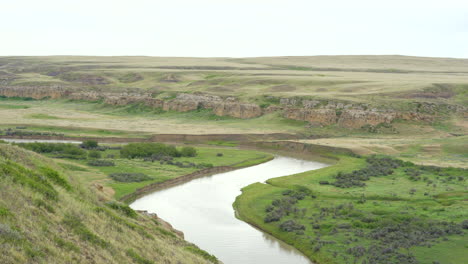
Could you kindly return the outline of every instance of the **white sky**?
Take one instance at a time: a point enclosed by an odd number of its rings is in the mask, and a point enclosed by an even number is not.
[[[389,0],[385,1],[371,0],[198,0],[0,0],[0,55],[139,55],[162,56],[228,57],[361,54],[395,54],[440,57],[459,57],[468,58],[468,0]]]

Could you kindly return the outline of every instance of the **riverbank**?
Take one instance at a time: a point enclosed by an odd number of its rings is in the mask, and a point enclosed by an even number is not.
[[[271,161],[261,164],[197,179],[184,184],[161,190],[147,195],[130,204],[133,209],[154,212],[168,221],[176,228],[183,231],[186,239],[215,255],[226,264],[242,263],[247,264],[267,263],[276,264],[290,263],[303,264],[311,264],[308,260],[296,250],[254,228],[248,224],[235,218],[232,203],[239,194],[241,188],[254,182],[263,182],[267,179],[320,168],[327,165],[321,163],[279,156]]]
[[[273,159],[275,157],[268,155],[255,159],[242,161],[228,166],[219,166],[205,169],[201,170],[174,178],[161,182],[152,183],[136,190],[135,191],[120,198],[119,200],[124,202],[128,204],[141,197],[148,194],[159,190],[169,188],[181,184],[188,182],[195,179],[208,176],[219,173],[227,172],[256,165],[267,162]]]
[[[242,189],[242,194],[235,199],[234,207],[239,218],[284,241],[298,249],[316,263],[346,263],[350,261],[377,261],[377,263],[399,259],[399,263],[411,260],[417,263],[432,263],[437,260],[443,263],[463,263],[464,246],[468,240],[463,236],[463,222],[468,216],[466,203],[462,202],[467,199],[466,184],[467,172],[463,169],[427,167],[382,159],[396,167],[390,176],[369,177],[362,187],[356,186],[341,188],[332,184],[336,181],[335,176],[358,171],[369,171],[369,162],[369,158],[355,157],[347,155],[335,155],[339,160],[335,165],[314,171],[268,180],[267,184],[255,183]],[[435,237],[426,237],[422,229],[440,233]],[[296,192],[304,192],[304,199],[298,200],[290,195]],[[384,253],[385,245],[394,247],[394,250]],[[375,236],[376,232],[383,232],[381,237]],[[395,230],[387,234],[384,230]],[[393,237],[385,240],[386,235]]]

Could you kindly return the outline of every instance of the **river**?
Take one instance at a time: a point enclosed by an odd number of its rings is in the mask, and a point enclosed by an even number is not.
[[[327,166],[326,164],[285,157],[277,157],[271,161],[259,165],[196,179],[189,182],[152,193],[137,200],[130,205],[134,210],[146,210],[159,216],[173,225],[173,227],[184,232],[185,239],[214,255],[225,264],[311,264],[309,260],[297,250],[267,234],[236,218],[232,204],[237,196],[241,194],[240,188],[256,182],[264,182],[268,179],[317,169]]]

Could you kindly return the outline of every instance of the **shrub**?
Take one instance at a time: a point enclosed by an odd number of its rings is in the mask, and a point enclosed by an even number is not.
[[[98,147],[98,142],[94,140],[86,140],[80,145],[82,148],[89,149],[94,149]]]
[[[90,158],[101,158],[101,153],[99,151],[93,150],[94,151],[89,151],[88,156]]]
[[[153,155],[159,155],[157,154],[164,155],[174,157],[178,157],[182,154],[173,146],[168,145],[160,143],[131,143],[126,145],[120,150],[120,154],[122,158],[139,158],[150,157]]]
[[[16,145],[33,151],[39,153],[47,153],[56,154],[57,157],[70,158],[78,159],[82,159],[86,158],[86,151],[80,149],[77,145],[66,143],[43,143],[36,142],[32,143],[20,143]]]
[[[336,181],[330,184],[340,188],[363,187],[367,185],[363,182],[370,179],[370,177],[385,176],[393,174],[393,170],[403,165],[403,161],[386,157],[380,158],[375,156],[371,156],[367,158],[366,157],[367,167],[359,170],[356,170],[350,173],[343,173],[339,172],[335,177]]]
[[[113,173],[109,175],[113,180],[121,182],[140,182],[149,180],[154,179],[142,173]]]
[[[197,154],[197,152],[195,148],[191,147],[183,147],[180,152],[181,156],[186,157],[195,157]]]
[[[282,231],[290,232],[294,232],[302,230],[305,230],[305,226],[296,222],[295,220],[288,220],[280,224],[280,226],[279,226]]]
[[[223,155],[223,153],[217,153],[217,157],[222,157]]]
[[[115,163],[111,161],[103,160],[89,160],[87,164],[91,166],[101,167],[114,166],[115,166]]]

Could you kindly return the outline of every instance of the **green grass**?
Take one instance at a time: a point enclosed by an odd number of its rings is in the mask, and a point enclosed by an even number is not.
[[[9,144],[0,144],[0,226],[1,262],[6,264],[49,263],[135,263],[145,260],[157,263],[211,263],[198,253],[185,250],[192,244],[185,241],[163,226],[156,219],[135,213],[125,205],[115,203],[106,207],[99,194],[92,192],[88,185],[84,185],[81,177],[89,171],[71,171],[56,164],[53,160]],[[46,199],[43,194],[44,188],[36,187],[44,184],[48,182],[46,189],[56,190],[57,200]],[[68,192],[57,179],[57,175],[66,180],[73,190]],[[52,177],[35,177],[47,166],[49,176],[53,170]],[[127,254],[130,248],[132,253]]]
[[[39,113],[37,114],[31,114],[27,116],[28,118],[39,119],[60,119],[62,118],[46,114]]]
[[[333,176],[340,172],[348,172],[365,167],[365,159],[339,155],[340,159],[336,165],[314,171],[267,180],[267,184],[253,184],[242,189],[242,195],[237,198],[234,205],[240,218],[289,243],[300,250],[317,263],[348,263],[343,259],[353,260],[347,249],[356,246],[370,247],[378,242],[365,236],[355,235],[361,232],[366,234],[391,223],[398,223],[405,228],[407,221],[419,221],[424,224],[433,221],[443,221],[460,223],[468,218],[465,200],[468,196],[466,189],[466,182],[468,175],[465,170],[452,168],[442,169],[440,173],[424,170],[419,181],[411,180],[405,171],[408,166],[398,168],[392,175],[372,178],[365,182],[367,187],[338,188],[332,185],[320,185],[320,181],[334,182]],[[463,254],[468,241],[460,235],[450,235],[447,241],[441,239],[431,242],[431,249],[422,245],[410,247],[410,250],[420,262],[431,264],[433,260],[442,263],[463,263]],[[284,217],[278,222],[265,223],[263,219],[267,216],[266,208],[270,206],[275,199],[282,199],[284,190],[306,190],[311,194],[296,203],[297,208],[306,210],[304,215],[294,213]],[[279,224],[287,220],[293,220],[306,226],[304,234],[282,231]],[[463,176],[464,180],[458,181],[457,176]],[[417,190],[414,194],[409,193],[411,189]],[[349,226],[345,230],[339,226]],[[447,180],[453,175],[453,180]],[[331,243],[318,241],[333,241]],[[356,263],[361,263],[361,257]]]
[[[161,183],[170,179],[192,173],[201,169],[195,167],[185,168],[181,168],[174,165],[162,164],[158,161],[151,162],[140,159],[125,159],[119,157],[119,150],[111,150],[100,151],[103,160],[115,162],[115,166],[96,167],[92,166],[88,166],[88,160],[74,160],[68,159],[65,167],[69,166],[78,173],[82,171],[84,175],[83,184],[89,184],[93,181],[102,180],[105,185],[111,187],[115,192],[114,198],[119,199],[126,195],[134,192],[138,189],[153,183]],[[188,162],[196,164],[211,164],[214,166],[227,166],[240,167],[249,166],[265,162],[271,159],[271,155],[260,151],[233,149],[235,148],[211,147],[202,147],[196,146],[197,156],[193,157],[182,157],[174,158],[173,162]],[[146,175],[152,179],[139,182],[121,182],[113,180],[107,175],[115,173],[140,173]],[[88,171],[97,171],[98,173],[90,177]],[[115,158],[105,158],[109,155],[113,155]],[[222,152],[222,156],[217,155]]]
[[[29,107],[30,106],[22,105],[6,104],[0,104],[0,110],[3,109],[28,109]]]

